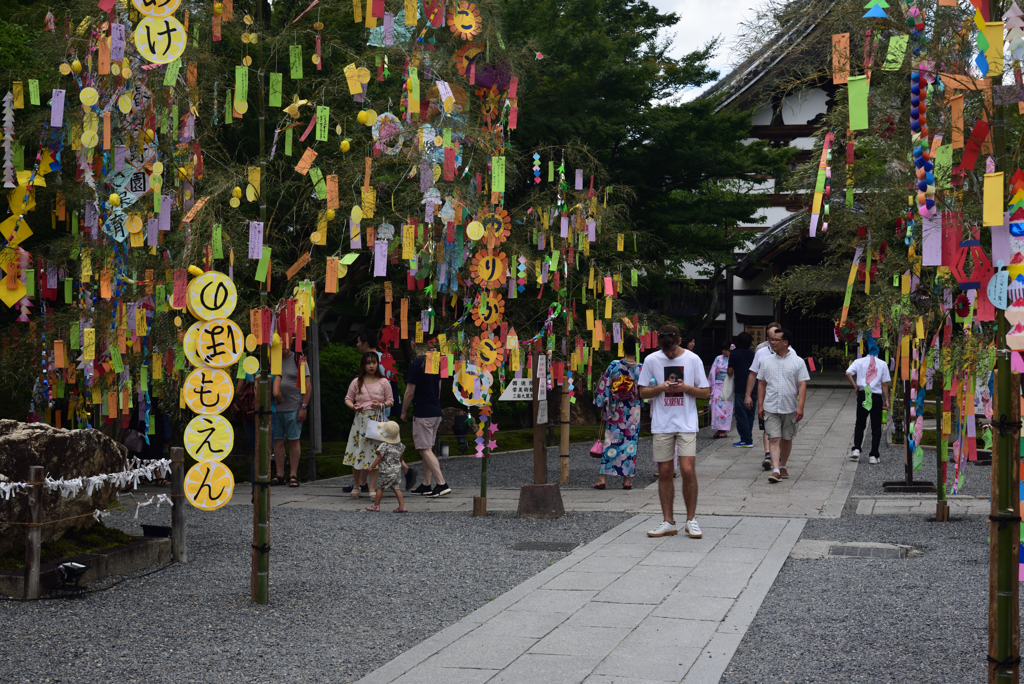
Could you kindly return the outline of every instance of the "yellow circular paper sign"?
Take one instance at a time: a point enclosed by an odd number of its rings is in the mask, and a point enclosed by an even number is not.
[[[493,371],[501,364],[504,354],[504,350],[501,345],[500,338],[492,338],[481,336],[476,346],[476,358],[474,359],[484,371]]]
[[[220,414],[229,407],[233,399],[234,386],[228,374],[221,369],[207,368],[197,368],[188,375],[185,381],[184,388],[186,405],[195,413],[206,415],[213,415]]]
[[[217,510],[229,502],[234,488],[234,480],[230,469],[221,462],[199,462],[191,468],[186,475],[184,485],[186,499],[195,507],[205,511]]]
[[[260,363],[258,357],[254,356],[248,356],[243,363],[243,370],[250,375],[254,375],[260,371]]]
[[[130,216],[126,223],[127,228],[130,233],[138,233],[142,231],[143,227],[143,222],[141,216],[135,214]]]
[[[471,221],[466,228],[466,235],[472,240],[476,241],[481,239],[484,234],[484,227],[482,223],[478,221]]]
[[[98,93],[94,87],[85,87],[80,92],[79,97],[82,104],[90,107],[98,101],[99,97]]]
[[[123,114],[127,114],[131,111],[132,105],[132,101],[130,96],[126,94],[123,94],[119,97],[117,105],[119,109]]]
[[[197,415],[189,422],[184,432],[184,443],[187,451],[196,461],[209,462],[222,461],[232,450],[234,438],[234,432],[230,423],[222,415]]]
[[[183,53],[186,46],[186,33],[183,25],[174,16],[165,16],[158,18],[147,15],[137,26],[134,32],[134,42],[141,56],[149,62],[159,64],[167,64],[179,58]]]
[[[181,0],[131,0],[140,13],[148,17],[153,17],[157,18],[169,16],[174,13],[180,4]]]
[[[223,368],[233,365],[240,359],[243,349],[243,334],[239,326],[233,321],[229,319],[216,319],[202,324],[197,341],[197,355],[204,360],[205,365],[216,368]]]
[[[200,332],[205,322],[200,321],[190,326],[186,333],[182,342],[186,358],[193,367],[206,367],[207,365],[199,355],[197,348]]]
[[[245,339],[245,347],[248,352],[253,352],[256,348],[258,343],[255,334],[248,334]]]
[[[81,143],[83,147],[90,148],[94,148],[98,144],[99,140],[98,134],[92,131],[88,131],[83,133],[81,137]]]
[[[205,320],[221,319],[228,318],[234,310],[237,303],[237,291],[232,281],[222,272],[210,271],[192,280],[189,284],[187,294],[188,302],[196,317]]]

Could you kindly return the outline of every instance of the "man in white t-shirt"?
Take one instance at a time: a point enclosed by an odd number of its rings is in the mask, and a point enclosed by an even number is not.
[[[699,428],[696,399],[710,397],[710,389],[700,357],[680,346],[681,334],[676,326],[668,325],[660,327],[658,334],[660,350],[646,357],[639,378],[639,392],[641,397],[650,400],[654,459],[658,463],[659,495],[664,521],[655,529],[647,533],[650,538],[677,535],[674,517],[673,461],[677,448],[682,476],[682,492],[687,510],[686,533],[693,538],[700,538],[702,534],[695,518],[698,490],[695,471],[696,439]]]
[[[853,448],[850,455],[852,460],[859,460],[867,420],[869,413],[871,417],[872,444],[868,463],[879,464],[879,447],[882,431],[882,410],[888,410],[888,387],[891,379],[888,365],[876,358],[879,352],[876,341],[869,338],[868,343],[869,354],[852,362],[846,372],[846,377],[857,392],[857,410]]]
[[[768,478],[768,483],[776,483],[789,478],[787,464],[798,423],[802,420],[809,376],[805,363],[790,347],[792,332],[781,327],[773,335],[774,354],[765,357],[758,371],[758,411],[760,418],[764,420],[769,441],[772,471]]]

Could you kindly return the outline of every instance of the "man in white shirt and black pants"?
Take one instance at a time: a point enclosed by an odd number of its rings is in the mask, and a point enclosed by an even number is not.
[[[710,388],[699,356],[680,347],[681,335],[676,326],[668,325],[660,327],[658,334],[660,350],[646,357],[639,377],[639,391],[641,398],[650,399],[654,458],[658,465],[659,495],[664,521],[655,529],[647,533],[650,538],[677,535],[674,513],[673,461],[677,449],[682,477],[682,492],[687,511],[686,534],[692,538],[700,538],[702,533],[695,518],[698,490],[695,467],[697,433],[699,429],[696,399],[710,397]]]
[[[882,410],[888,410],[889,383],[891,379],[888,366],[877,359],[879,351],[874,339],[868,338],[868,355],[852,362],[846,372],[846,377],[857,392],[857,409],[853,448],[850,455],[852,460],[858,460],[861,454],[864,433],[868,415],[871,416],[872,443],[868,463],[879,464],[879,447],[882,431]]]
[[[751,363],[744,398],[745,406],[750,410],[754,409],[756,401],[757,374],[764,357],[775,353],[773,349],[775,333],[782,326],[778,323],[773,321],[768,326],[766,332],[766,340],[757,346],[754,357]],[[764,470],[771,470],[771,460],[768,436],[765,430],[764,420],[759,418],[759,427],[762,432],[762,436],[765,456],[761,464]]]
[[[789,477],[786,466],[799,421],[803,418],[807,382],[810,377],[803,359],[790,349],[792,333],[783,327],[774,333],[774,355],[765,356],[758,371],[758,414],[764,420],[769,442],[772,472],[768,479],[769,483],[776,483]]]

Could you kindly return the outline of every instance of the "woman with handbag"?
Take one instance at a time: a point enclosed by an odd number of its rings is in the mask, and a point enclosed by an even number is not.
[[[591,450],[591,455],[602,457],[598,482],[592,486],[596,489],[606,489],[607,474],[623,477],[622,489],[632,489],[631,478],[635,471],[635,462],[639,435],[642,402],[638,390],[638,384],[641,366],[636,359],[637,339],[630,334],[624,338],[624,358],[611,362],[600,380],[595,393],[595,406],[604,408],[604,437]]]
[[[733,346],[727,341],[723,341],[720,348],[721,353],[712,364],[708,377],[708,381],[711,388],[710,404],[712,420],[711,425],[716,432],[712,437],[716,439],[727,437],[731,427],[733,411],[733,377],[728,375],[729,359]]]
[[[368,470],[376,457],[374,450],[381,440],[378,426],[385,421],[384,410],[395,402],[390,385],[380,370],[378,355],[374,352],[368,352],[362,355],[358,375],[351,383],[345,398],[345,404],[356,413],[350,433],[343,463],[352,467],[354,482],[351,498],[359,498],[361,492],[369,492],[375,489],[377,472]],[[368,472],[371,483],[367,482]]]

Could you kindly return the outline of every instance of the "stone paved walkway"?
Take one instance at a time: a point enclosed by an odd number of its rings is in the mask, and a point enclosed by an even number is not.
[[[739,438],[733,432],[731,438],[719,440],[697,455],[697,470],[700,487],[698,510],[700,515],[741,515],[798,517],[802,518],[839,517],[858,465],[847,458],[853,432],[855,396],[849,390],[823,388],[808,390],[805,414],[789,462],[790,479],[774,485],[767,482],[768,473],[759,468],[763,453],[757,444],[754,449],[735,449],[731,444]],[[566,511],[612,511],[656,514],[660,512],[656,481],[641,489],[639,481],[633,490],[562,490],[562,498]],[[275,487],[272,491],[272,506],[335,510],[359,510],[369,503],[367,498],[353,499],[341,492],[344,480],[337,478],[306,484],[299,488]],[[411,512],[472,512],[473,497],[480,494],[479,487],[459,487],[439,501],[409,495],[406,500]],[[520,490],[492,488],[487,491],[488,511],[516,511]],[[677,490],[676,512],[685,513],[683,501]],[[231,503],[248,505],[248,497],[236,496]],[[386,492],[384,505],[393,505],[394,496]],[[760,433],[755,430],[755,439],[760,440]]]

